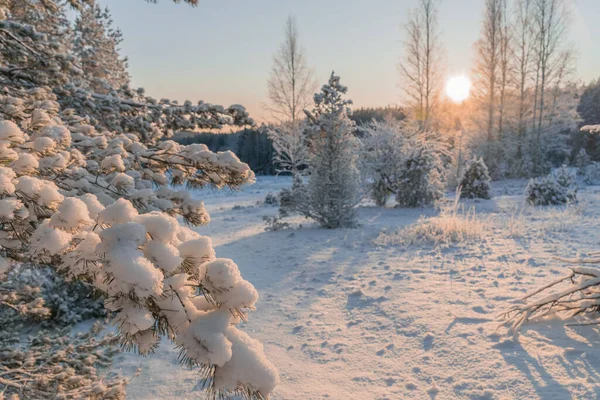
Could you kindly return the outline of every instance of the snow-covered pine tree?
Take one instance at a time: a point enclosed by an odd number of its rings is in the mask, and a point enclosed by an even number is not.
[[[565,165],[562,165],[561,167],[555,170],[551,175],[556,179],[557,183],[563,187],[568,188],[572,188],[576,185],[576,181],[574,173]]]
[[[163,337],[172,340],[180,350],[180,361],[191,366],[199,366],[204,387],[215,397],[237,394],[254,399],[269,396],[278,381],[278,372],[266,358],[261,344],[236,327],[254,307],[258,294],[251,284],[243,278],[233,260],[217,258],[209,238],[198,234],[180,223],[196,226],[208,223],[210,219],[202,203],[176,186],[184,184],[191,188],[208,186],[236,188],[255,179],[252,171],[231,152],[212,153],[203,145],[182,146],[172,141],[159,141],[143,132],[98,130],[78,111],[61,107],[56,94],[78,68],[76,62],[50,34],[38,32],[35,27],[55,24],[54,19],[43,19],[61,12],[61,2],[52,1],[0,0],[0,79],[5,89],[0,98],[0,278],[5,279],[16,266],[48,266],[60,271],[68,279],[85,281],[104,297],[106,309],[112,314],[120,343],[143,354],[151,353]],[[5,395],[20,394],[34,398],[58,397],[71,398],[109,398],[116,392],[109,382],[86,379],[85,369],[80,370],[81,379],[63,382],[72,375],[72,364],[61,364],[70,368],[65,374],[46,374],[35,370],[36,385],[29,385],[21,369],[2,370],[0,389]],[[0,304],[11,312],[45,316],[47,311],[35,290],[21,291],[15,288],[1,299]],[[243,108],[236,108],[226,120],[227,110],[199,106],[198,115],[207,118],[193,124],[213,124],[236,123],[236,116],[248,118]],[[18,352],[33,357],[35,367],[48,358],[48,351],[56,353],[69,343],[58,338],[53,346],[37,348],[33,342]],[[18,15],[34,15],[35,26],[13,18],[11,6],[17,3]],[[115,108],[124,107],[125,103],[106,96],[105,100]],[[160,133],[161,125],[148,122],[148,128]],[[103,112],[99,107],[95,114],[101,117]],[[212,111],[218,119],[211,122]],[[166,106],[160,110],[177,110]]]
[[[303,203],[305,196],[306,186],[304,183],[303,177],[299,174],[292,176],[292,188],[283,188],[280,192],[278,196],[280,206],[279,211],[279,217],[282,218],[289,216],[293,212],[297,210],[299,204]]]
[[[107,8],[103,9],[93,0],[89,0],[84,6],[76,20],[74,27],[74,42],[73,51],[81,63],[81,68],[83,72],[82,84],[95,93],[106,94],[129,83],[129,75],[127,71],[127,58],[119,55],[119,46],[122,41],[122,35],[119,29],[113,29],[110,13]]]
[[[471,198],[491,199],[491,179],[487,167],[482,158],[475,157],[466,163],[465,169],[460,181],[461,193],[461,197],[466,198]]]
[[[353,124],[348,117],[351,100],[343,99],[348,89],[340,83],[340,78],[332,72],[328,84],[323,85],[320,93],[314,95],[315,107],[312,112],[307,112],[310,135],[315,153],[310,165],[310,177],[305,189],[299,189],[301,194],[300,199],[295,199],[297,212],[316,221],[325,228],[351,227],[356,225],[357,217],[355,208],[360,198],[358,172],[356,165],[356,156],[357,142],[352,133]]]

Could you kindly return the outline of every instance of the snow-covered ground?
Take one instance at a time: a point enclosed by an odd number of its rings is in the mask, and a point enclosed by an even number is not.
[[[303,227],[277,232],[264,232],[263,215],[275,215],[278,208],[260,205],[266,194],[291,185],[289,177],[259,177],[257,183],[240,192],[199,191],[213,219],[210,225],[198,231],[211,236],[218,255],[236,260],[243,274],[259,290],[261,298],[244,329],[265,344],[267,354],[280,370],[281,378],[274,399],[538,399],[597,398],[600,394],[600,331],[598,327],[566,327],[560,320],[527,325],[518,339],[499,327],[498,315],[526,293],[568,272],[568,265],[551,258],[598,250],[600,192],[592,186],[580,193],[581,204],[567,208],[539,208],[523,207],[524,181],[495,183],[493,200],[467,203],[475,207],[484,232],[481,239],[445,246],[428,243],[406,247],[398,245],[378,246],[373,243],[383,230],[389,234],[418,221],[420,215],[435,216],[435,209],[385,209],[367,205],[360,208],[360,228],[344,230],[321,230],[307,221],[295,219]],[[128,399],[195,399],[203,397],[195,388],[197,375],[178,366],[175,351],[166,340],[156,354],[143,361],[132,353],[119,356],[115,368],[125,375],[131,375],[141,366],[142,374],[133,380],[128,389]]]

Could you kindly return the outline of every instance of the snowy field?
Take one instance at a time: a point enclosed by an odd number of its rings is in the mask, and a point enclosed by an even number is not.
[[[468,202],[465,207],[476,207],[477,236],[455,244],[423,242],[403,246],[394,241],[397,230],[418,222],[420,216],[435,217],[436,209],[379,208],[365,204],[360,210],[360,228],[344,230],[323,230],[302,219],[292,219],[295,229],[265,233],[263,215],[276,215],[277,208],[260,204],[267,194],[292,185],[288,177],[259,177],[257,183],[240,192],[216,191],[196,192],[204,199],[213,222],[198,231],[211,236],[218,256],[231,258],[238,263],[244,277],[254,284],[262,296],[244,329],[265,344],[267,354],[280,370],[281,380],[273,399],[538,399],[597,398],[600,394],[600,330],[594,326],[566,327],[560,320],[527,325],[518,339],[499,327],[498,315],[526,293],[568,272],[568,265],[552,259],[553,255],[572,256],[598,250],[600,191],[591,186],[581,192],[578,206],[534,209],[524,206],[523,192],[526,181],[496,182],[492,201]],[[127,391],[129,399],[202,399],[196,388],[197,373],[180,368],[176,360],[176,351],[166,343],[146,361],[130,353],[118,357],[115,369],[129,377],[140,367],[141,375],[132,381]],[[381,232],[387,244],[381,245]]]

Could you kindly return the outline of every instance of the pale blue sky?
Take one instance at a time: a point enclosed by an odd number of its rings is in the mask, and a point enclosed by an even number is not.
[[[397,64],[402,53],[403,29],[409,10],[417,0],[201,0],[197,8],[162,0],[157,5],[147,4],[140,0],[98,0],[102,6],[109,6],[116,24],[124,33],[123,53],[128,56],[134,86],[144,86],[151,96],[181,100],[201,100],[226,106],[236,103],[244,105],[255,119],[260,120],[269,115],[261,107],[266,98],[266,82],[272,63],[272,57],[282,41],[283,24],[289,14],[295,15],[300,29],[301,41],[306,50],[309,63],[315,68],[319,83],[324,83],[333,69],[339,74],[356,106],[375,106],[401,103],[402,93],[398,86]],[[447,69],[449,75],[469,72],[473,59],[472,45],[479,35],[481,16],[484,0],[441,0],[440,23],[446,48]],[[569,40],[578,45],[578,74],[585,82],[600,76],[600,0],[574,0],[573,22]]]

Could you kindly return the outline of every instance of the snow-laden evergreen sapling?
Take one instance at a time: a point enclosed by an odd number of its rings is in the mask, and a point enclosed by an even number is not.
[[[430,205],[443,196],[445,188],[444,173],[444,167],[442,156],[446,150],[445,146],[439,139],[437,134],[430,132],[409,131],[407,133],[407,139],[401,173],[397,178],[394,192],[397,205],[405,207],[417,207]]]
[[[527,202],[533,205],[558,205],[570,203],[577,201],[577,188],[574,174],[565,166],[560,168],[544,177],[533,179],[530,180],[525,191],[525,197]]]
[[[246,120],[243,108],[235,108],[232,113],[199,105],[195,113],[177,113],[177,108],[140,107],[145,113],[119,99],[102,96],[106,109],[84,100],[85,107],[65,108],[60,105],[61,89],[78,70],[77,59],[66,53],[54,33],[62,31],[54,17],[61,14],[61,2],[0,1],[0,52],[3,62],[0,75],[4,90],[0,98],[0,278],[5,280],[15,267],[49,266],[62,273],[67,280],[82,280],[101,294],[117,328],[117,339],[124,347],[145,354],[151,353],[163,338],[172,341],[180,349],[180,362],[199,367],[205,388],[215,397],[238,394],[250,399],[268,397],[278,381],[278,372],[265,356],[262,345],[236,327],[254,307],[259,296],[253,286],[243,278],[233,260],[217,258],[209,237],[201,236],[179,222],[198,227],[211,221],[201,201],[176,186],[232,188],[254,181],[254,173],[231,152],[212,153],[203,145],[182,146],[174,142],[157,140],[172,128],[169,117],[196,125],[234,124]],[[22,366],[40,368],[34,372],[0,360],[0,390],[27,396],[31,387],[20,373],[31,374],[40,385],[58,398],[111,398],[113,390],[110,381],[97,378],[93,369],[86,368],[78,353],[74,356],[82,367],[82,379],[71,379],[73,366],[62,363],[63,373],[44,373],[45,359],[68,349],[68,342],[58,338],[52,345],[38,347],[34,342],[18,350],[27,355]],[[8,313],[45,317],[49,312],[36,288],[1,291],[0,307]],[[125,130],[113,112],[133,113]],[[84,114],[86,107],[95,109],[93,119]],[[163,121],[165,110],[176,112]],[[112,124],[121,126],[116,131],[106,130]],[[35,391],[31,398],[48,398]],[[93,397],[82,390],[93,387]],[[13,19],[13,12],[28,18]],[[97,95],[86,92],[91,100]]]
[[[578,173],[583,173],[584,169],[590,164],[591,160],[589,156],[584,148],[581,148],[579,152],[577,154],[575,158],[573,163],[576,168],[578,168]]]
[[[265,197],[263,204],[270,206],[279,206],[279,199],[277,195],[271,192],[269,192]]]
[[[302,201],[305,188],[301,174],[294,174],[292,180],[292,188],[283,188],[276,197],[272,200],[270,204],[275,205],[279,205],[278,214],[274,216],[263,216],[263,221],[265,221],[265,231],[278,231],[290,228],[290,224],[284,221],[284,218],[289,217],[291,213],[295,211],[298,203]],[[273,196],[270,192],[266,197]],[[265,199],[265,204],[267,204],[267,199]]]
[[[360,155],[360,167],[369,186],[369,192],[371,197],[378,206],[385,206],[391,194],[394,194],[396,177],[401,166],[402,160],[402,149],[404,145],[404,138],[400,131],[400,123],[396,121],[390,121],[388,122],[373,122],[369,124],[363,125],[364,137],[361,139],[362,143]]]
[[[476,158],[476,157],[466,163],[465,169],[460,181],[459,185],[461,188],[461,197],[474,199],[472,198],[491,199],[491,178],[488,172],[488,170],[482,158]]]
[[[422,131],[415,126],[402,121],[389,121],[385,122],[375,122],[365,127],[365,136],[362,140],[361,161],[361,167],[366,178],[370,183],[371,195],[378,205],[384,205],[390,194],[394,194],[397,204],[404,207],[414,207],[430,205],[443,196],[445,187],[444,176],[444,167],[442,157],[448,153],[447,145],[443,143],[435,133]]]
[[[294,194],[294,198],[296,209],[301,215],[313,219],[326,228],[354,227],[357,221],[356,206],[360,200],[359,175],[356,166],[356,159],[357,141],[353,135],[353,122],[348,118],[351,101],[343,98],[348,89],[340,83],[340,78],[332,73],[328,83],[323,86],[320,93],[314,94],[315,108],[311,113],[307,111],[309,132],[315,153],[311,160],[310,169],[310,178],[305,188],[298,189]]]
[[[297,174],[292,177],[292,186],[290,189],[284,188],[279,192],[278,198],[280,206],[279,211],[279,216],[282,218],[288,216],[297,209],[298,204],[304,201],[306,188],[302,176],[299,174]]]

